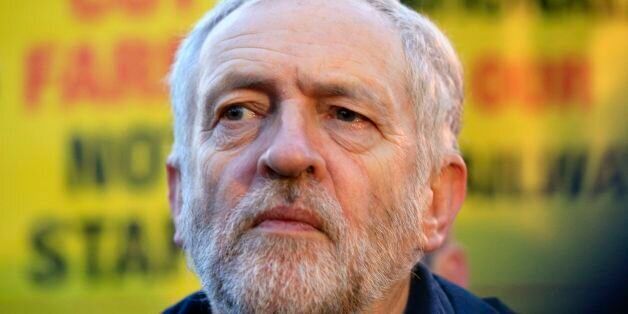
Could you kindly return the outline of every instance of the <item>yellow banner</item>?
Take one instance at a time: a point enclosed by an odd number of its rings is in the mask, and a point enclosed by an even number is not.
[[[107,313],[157,312],[200,287],[195,278],[186,269],[184,259],[171,240],[172,230],[166,198],[164,162],[171,143],[171,120],[165,80],[178,41],[213,3],[199,0],[97,0],[19,1],[0,1],[0,148],[0,206],[3,218],[0,224],[0,311],[9,313],[72,312]],[[617,237],[608,242],[608,233],[625,236],[627,179],[628,55],[628,6],[622,1],[408,1],[434,19],[453,42],[465,66],[466,98],[461,146],[470,169],[469,197],[455,227],[456,238],[469,252],[472,291],[497,295],[522,312],[546,309],[543,291],[547,286],[569,287],[598,277],[582,259],[595,255],[600,269],[624,246]]]

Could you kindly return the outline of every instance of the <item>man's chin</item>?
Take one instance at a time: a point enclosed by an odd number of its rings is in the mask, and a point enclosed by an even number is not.
[[[318,230],[282,231],[264,229],[257,227],[248,231],[239,238],[237,251],[241,257],[256,257],[262,259],[271,264],[275,263],[284,262],[300,263],[303,262],[312,262],[316,263],[317,259],[325,256],[330,258],[335,255],[335,249],[333,244],[327,235]]]
[[[328,238],[323,235],[297,236],[251,229],[242,235],[237,244],[236,254],[228,263],[220,262],[223,266],[220,273],[212,273],[214,277],[205,282],[208,292],[219,297],[215,299],[238,300],[236,306],[245,312],[299,312],[304,309],[310,309],[314,311],[314,307],[324,304],[330,305],[335,303],[340,291],[347,290],[346,270],[339,261]]]

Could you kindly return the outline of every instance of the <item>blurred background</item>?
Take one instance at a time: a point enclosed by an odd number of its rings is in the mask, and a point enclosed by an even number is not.
[[[214,2],[202,0],[81,0],[35,1],[0,0],[0,313],[155,313],[199,288],[199,283],[186,268],[182,253],[172,244],[172,230],[166,196],[164,163],[171,143],[171,120],[165,78],[178,41]],[[432,257],[436,270],[462,269],[461,281],[477,294],[498,296],[515,310],[526,313],[581,312],[618,310],[627,294],[628,227],[628,1],[560,0],[418,0],[405,2],[430,16],[452,40],[464,64],[466,88],[464,123],[460,143],[470,169],[469,193],[450,240],[455,249],[452,259]]]

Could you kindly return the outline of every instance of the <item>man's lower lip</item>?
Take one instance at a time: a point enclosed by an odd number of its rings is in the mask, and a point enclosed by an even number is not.
[[[265,220],[260,223],[256,228],[263,231],[274,232],[308,232],[317,231],[319,230],[309,224],[302,222],[298,221],[286,220]]]

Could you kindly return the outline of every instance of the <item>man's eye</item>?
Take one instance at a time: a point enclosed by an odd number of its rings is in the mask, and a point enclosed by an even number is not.
[[[351,122],[362,121],[366,119],[365,117],[360,114],[348,109],[344,108],[336,108],[334,114],[335,118],[342,121],[347,122]]]
[[[221,119],[222,118],[232,121],[236,121],[248,119],[255,117],[256,113],[246,108],[242,105],[233,105],[229,107],[222,113]]]

